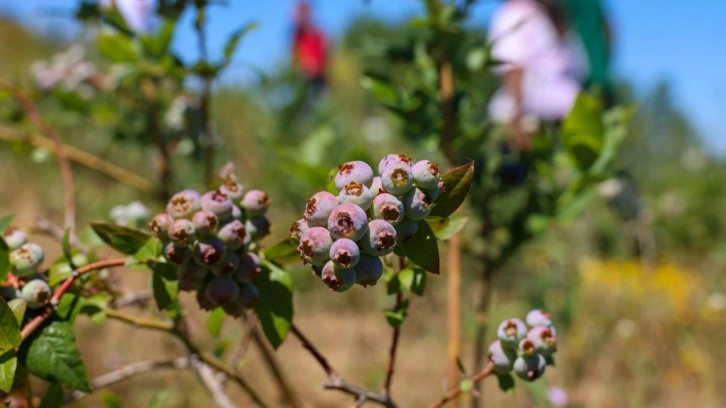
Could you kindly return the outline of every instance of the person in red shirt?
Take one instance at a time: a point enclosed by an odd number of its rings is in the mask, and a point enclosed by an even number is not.
[[[320,29],[316,27],[312,19],[312,12],[310,4],[305,1],[301,1],[296,6],[294,19],[293,50],[293,57],[297,66],[307,79],[309,83],[316,92],[325,86],[325,81],[327,61],[327,43],[325,35]]]

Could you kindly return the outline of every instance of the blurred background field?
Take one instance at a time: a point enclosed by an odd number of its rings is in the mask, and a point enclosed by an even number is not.
[[[726,400],[726,378],[719,373],[726,361],[723,345],[726,341],[726,158],[713,147],[719,144],[698,129],[711,129],[693,117],[691,101],[678,97],[667,80],[644,83],[620,76],[617,87],[617,100],[637,106],[618,164],[623,176],[600,184],[578,217],[557,225],[522,250],[497,278],[490,320],[496,322],[539,306],[551,312],[557,325],[560,347],[557,364],[540,383],[519,387],[514,395],[502,394],[491,380],[485,386],[487,406],[553,406],[546,393],[553,387],[564,389],[572,407],[720,407]],[[361,55],[361,38],[395,39],[413,33],[401,20],[351,16],[340,29],[331,53],[329,87],[314,100],[294,103],[302,83],[285,62],[265,67],[259,77],[235,81],[234,70],[215,88],[213,118],[220,140],[219,164],[234,160],[245,186],[264,188],[272,197],[273,232],[264,242],[270,245],[287,236],[289,223],[300,217],[306,198],[326,184],[330,169],[344,161],[361,158],[371,162],[391,151],[443,161],[433,146],[415,145],[400,135],[394,118],[379,108],[359,82],[366,62]],[[376,390],[383,379],[389,328],[380,312],[394,302],[381,286],[371,289],[356,288],[345,294],[331,293],[303,267],[292,270],[296,288],[295,319],[345,376]],[[392,388],[403,407],[424,407],[451,385],[446,383],[446,270],[438,277],[429,276],[427,290],[431,296],[413,299],[409,320],[403,329],[397,377]],[[19,225],[30,225],[36,216],[62,220],[62,189],[54,156],[48,151],[2,140],[0,147],[0,214],[16,214]],[[156,164],[150,150],[111,137],[111,124],[123,119],[111,111],[89,109],[86,113],[70,113],[51,101],[40,107],[68,145],[78,146],[139,175],[153,175]],[[84,318],[78,322],[80,347],[92,377],[136,360],[177,355],[173,342],[153,333],[139,332],[111,320],[101,327]],[[0,76],[28,86],[32,80],[28,66],[67,48],[74,40],[85,44],[89,60],[96,58],[88,40],[75,33],[55,37],[26,18],[0,17]],[[158,398],[163,406],[209,407],[210,401],[189,371],[151,373],[111,388],[127,407],[143,406]],[[153,194],[143,195],[82,166],[75,166],[79,224],[108,219],[112,206],[140,199],[155,212],[163,207]],[[347,398],[321,390],[324,374],[292,337],[277,352],[284,371],[309,407],[353,406]],[[474,306],[479,295],[473,245],[476,226],[464,228],[463,357],[468,356],[475,333]],[[229,356],[244,335],[243,324],[227,323],[221,342],[206,334],[203,312],[194,312],[193,334],[205,345]],[[176,177],[172,192],[185,187],[201,188],[200,165],[182,146],[171,154]],[[276,396],[275,385],[253,345],[241,363],[242,374],[267,395]],[[117,274],[128,287],[143,289],[149,276],[135,270]],[[83,400],[74,406],[101,406],[103,393]],[[240,54],[261,53],[251,36]],[[235,395],[241,407],[249,403],[242,394]],[[9,112],[0,104],[5,127]],[[494,89],[493,76],[483,87]]]

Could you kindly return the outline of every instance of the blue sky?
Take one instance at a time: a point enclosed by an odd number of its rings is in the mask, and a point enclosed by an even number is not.
[[[616,39],[615,73],[631,80],[640,91],[650,88],[659,80],[666,79],[674,86],[679,105],[687,110],[704,136],[710,150],[726,154],[726,48],[723,43],[726,38],[726,0],[604,0],[613,21]],[[288,49],[287,43],[292,9],[297,0],[228,0],[227,7],[214,7],[211,13],[209,41],[213,54],[219,54],[227,35],[240,25],[250,20],[257,20],[261,26],[246,38],[238,52],[235,67],[229,75],[232,80],[243,80],[251,74],[243,65],[248,64],[262,68],[283,60]],[[422,12],[419,0],[315,0],[316,20],[332,35],[339,35],[354,16],[365,13],[393,20],[411,16]],[[68,29],[67,17],[49,16],[48,10],[70,10],[75,1],[41,0],[0,0],[0,11],[7,12],[46,30]],[[175,40],[175,47],[188,58],[194,58],[194,38],[190,29],[182,29]],[[498,0],[481,0],[475,10],[473,23],[484,25],[498,4]],[[190,28],[190,17],[183,23]]]

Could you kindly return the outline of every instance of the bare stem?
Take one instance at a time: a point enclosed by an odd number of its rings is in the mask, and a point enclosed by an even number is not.
[[[35,125],[49,138],[53,141],[54,149],[57,158],[64,189],[64,227],[70,230],[71,234],[75,234],[75,214],[76,208],[74,182],[72,170],[63,144],[59,135],[45,120],[37,108],[30,99],[23,94],[8,81],[0,77],[0,87],[5,88],[10,91],[15,99],[21,106],[24,111]]]
[[[290,407],[297,408],[301,407],[301,405],[295,391],[287,378],[275,356],[274,352],[264,338],[260,334],[258,330],[254,329],[251,332],[252,339],[256,344],[262,355],[263,360],[277,382],[279,387],[282,392],[284,400]]]
[[[161,331],[165,332],[169,332],[173,330],[174,326],[173,322],[150,318],[135,316],[118,311],[114,309],[107,309],[105,312],[107,317],[110,318],[121,321],[139,328],[143,328]]]
[[[212,181],[214,173],[214,140],[211,128],[211,90],[212,80],[209,73],[204,72],[199,75],[202,84],[202,88],[200,104],[200,119],[202,132],[200,136],[200,145],[202,152],[204,183],[208,184]],[[198,42],[199,62],[202,67],[208,64],[207,40],[205,27],[206,25],[206,17],[204,8],[197,8],[197,20],[195,26]]]
[[[115,258],[92,263],[79,268],[56,289],[51,298],[48,304],[41,314],[32,319],[29,323],[24,326],[21,332],[22,339],[26,339],[36,329],[50,316],[52,315],[59,302],[60,298],[65,294],[79,276],[94,271],[106,268],[125,265],[126,258]]]
[[[232,401],[225,391],[222,382],[217,379],[215,373],[211,367],[193,356],[190,360],[192,366],[200,381],[205,387],[208,393],[215,403],[220,408],[235,408],[236,406]]]
[[[488,328],[488,313],[491,302],[493,291],[492,269],[483,264],[482,279],[482,292],[476,312],[477,330],[476,336],[474,344],[473,361],[473,371],[483,370],[485,352],[485,345],[486,335]],[[484,383],[480,383],[476,386],[479,392],[473,395],[471,402],[471,408],[478,408],[480,403],[480,397],[483,393]]]
[[[389,355],[387,365],[386,375],[384,383],[384,393],[389,399],[391,394],[391,386],[393,378],[397,351],[400,335],[400,326],[393,328],[391,344],[389,348]],[[403,300],[403,296],[400,291],[396,294],[396,298],[393,310],[395,311],[401,308]]]
[[[431,408],[439,408],[443,407],[446,403],[453,400],[459,396],[462,392],[461,386],[457,385],[448,392],[437,402],[431,405]],[[492,364],[488,364],[484,369],[471,377],[470,380],[475,384],[479,383],[482,380],[490,375],[494,373],[494,367]]]
[[[323,387],[324,389],[335,390],[345,393],[354,397],[359,406],[366,402],[371,402],[376,403],[387,408],[397,408],[397,405],[386,395],[372,392],[347,383],[333,368],[322,354],[308,338],[293,324],[291,327],[292,334],[301,341],[302,345],[315,359],[325,372],[328,377],[328,382]]]

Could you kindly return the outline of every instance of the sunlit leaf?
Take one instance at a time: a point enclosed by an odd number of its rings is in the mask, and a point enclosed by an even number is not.
[[[453,169],[442,176],[442,192],[435,202],[435,205],[430,215],[434,217],[445,218],[452,214],[463,202],[467,195],[473,179],[474,173],[474,163],[470,162],[462,166]]]
[[[133,255],[143,247],[151,237],[150,235],[138,230],[117,225],[111,223],[95,222],[90,225],[98,236],[106,243],[123,254],[129,255]]]
[[[425,220],[420,220],[418,226],[418,230],[415,236],[407,240],[401,242],[396,248],[396,253],[400,256],[405,256],[411,261],[420,267],[427,271],[435,274],[439,274],[440,268],[440,257],[438,249],[438,244],[435,236],[430,226]]]
[[[292,289],[292,280],[286,272],[271,262],[264,261],[263,264],[262,272],[255,282],[260,294],[260,298],[255,308],[262,329],[271,345],[275,348],[279,347],[286,337],[291,326],[293,314]]]

